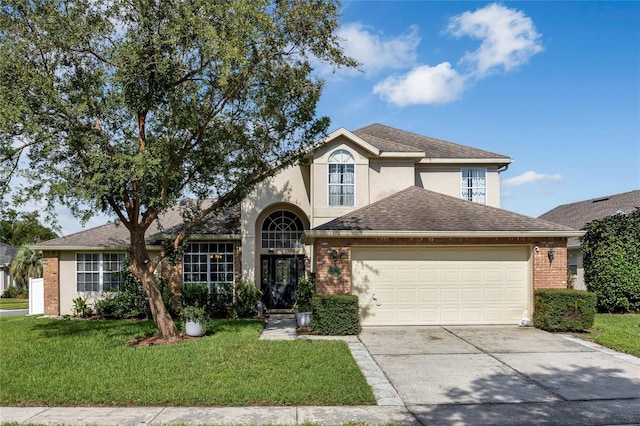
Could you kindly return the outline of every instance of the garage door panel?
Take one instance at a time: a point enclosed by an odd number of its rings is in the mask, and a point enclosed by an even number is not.
[[[441,288],[439,300],[444,303],[461,302],[461,288]]]
[[[432,289],[419,288],[418,292],[419,296],[417,300],[421,305],[425,303],[427,303],[434,302],[438,300],[438,292],[436,289],[430,288]]]
[[[359,295],[363,325],[442,324],[515,324],[528,312],[529,273],[528,247],[491,248],[486,246],[480,249],[464,247],[450,248],[362,248],[354,247],[352,251],[353,261],[353,293]],[[374,294],[377,300],[373,301]]]
[[[472,289],[467,288],[462,290],[462,294],[463,296],[462,300],[464,304],[471,303],[481,303],[483,300],[483,294],[482,290],[478,288]]]
[[[417,299],[416,294],[418,293],[418,289],[415,287],[413,288],[399,288],[397,292],[397,299],[398,303],[406,303],[415,304]]]

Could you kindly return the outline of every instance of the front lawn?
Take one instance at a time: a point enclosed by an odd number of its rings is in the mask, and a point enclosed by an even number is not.
[[[0,309],[10,310],[19,309],[29,309],[29,299],[4,298],[0,298]]]
[[[1,317],[0,322],[0,405],[49,406],[120,405],[215,406],[281,405],[345,405],[376,404],[372,393],[344,341],[258,341],[264,323],[250,320],[222,320],[214,322],[215,334],[183,343],[148,347],[131,347],[126,344],[128,340],[152,335],[155,329],[151,321],[97,321],[38,319],[34,317]]]
[[[590,334],[590,339],[597,343],[615,350],[640,357],[640,314],[596,314],[594,325]]]

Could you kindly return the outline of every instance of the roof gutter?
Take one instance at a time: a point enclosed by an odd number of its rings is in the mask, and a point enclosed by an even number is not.
[[[305,243],[313,242],[316,238],[534,238],[557,237],[578,237],[583,235],[585,231],[384,231],[362,230],[308,230],[303,233],[302,241]]]

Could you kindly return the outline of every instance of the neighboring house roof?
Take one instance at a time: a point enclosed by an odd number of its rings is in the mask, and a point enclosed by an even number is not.
[[[637,208],[640,208],[640,190],[635,190],[629,192],[595,198],[583,201],[561,205],[543,214],[538,218],[571,227],[575,229],[583,229],[586,224],[594,220],[619,213],[629,214]],[[573,238],[568,243],[568,247],[576,247],[580,245],[578,238]]]
[[[0,267],[8,265],[12,262],[18,252],[18,248],[8,244],[0,242]]]
[[[370,236],[445,237],[449,236],[470,237],[495,236],[499,237],[542,236],[576,236],[582,233],[566,226],[522,215],[505,210],[449,196],[417,187],[412,186],[395,194],[319,226],[305,233],[308,237],[325,236],[347,236],[351,235]]]
[[[470,159],[493,160],[503,160],[507,163],[511,162],[510,158],[507,156],[426,136],[375,123],[352,132],[357,136],[378,149],[382,152],[424,152],[425,158],[436,159]]]
[[[127,249],[130,245],[130,239],[129,232],[126,227],[118,223],[111,222],[107,224],[95,227],[66,236],[39,243],[34,248],[42,250],[52,249],[61,250],[115,249]],[[213,216],[203,225],[193,231],[193,235],[197,235],[199,239],[206,239],[214,236],[218,239],[223,238],[239,238],[240,216],[240,207],[237,205],[226,211],[221,212]],[[164,235],[176,233],[181,229],[183,222],[179,207],[175,206],[162,215],[159,222],[154,222],[147,231],[147,244],[153,244]]]

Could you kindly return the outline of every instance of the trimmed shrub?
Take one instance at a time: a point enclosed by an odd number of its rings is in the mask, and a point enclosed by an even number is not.
[[[314,296],[311,301],[312,317],[312,325],[314,333],[322,335],[350,335],[357,334],[360,330],[359,316],[358,297],[354,295],[324,295],[322,296]]]
[[[232,310],[232,317],[239,318],[251,317],[257,314],[257,304],[262,292],[252,284],[243,280],[235,286],[235,292]]]
[[[596,294],[579,290],[565,289],[542,289],[535,291],[534,298],[534,313],[533,317],[534,327],[549,331],[581,331],[589,329],[593,326],[596,310]]]

